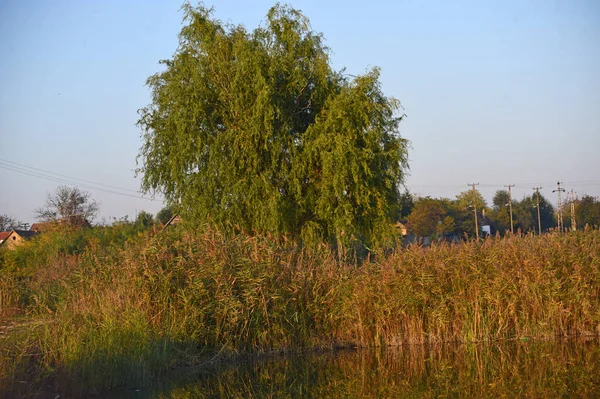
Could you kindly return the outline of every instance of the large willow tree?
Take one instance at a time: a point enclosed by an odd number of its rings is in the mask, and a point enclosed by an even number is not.
[[[269,11],[265,25],[249,33],[244,27],[225,24],[213,18],[211,10],[186,4],[183,8],[185,15],[178,48],[172,59],[160,61],[166,69],[150,77],[147,82],[152,91],[152,103],[140,111],[139,125],[143,131],[143,144],[138,159],[145,192],[162,192],[169,202],[178,204],[178,211],[186,218],[227,227],[237,226],[247,231],[280,233],[331,240],[339,244],[359,240],[368,245],[381,239],[388,231],[407,163],[407,142],[399,136],[398,129],[402,116],[397,114],[400,103],[382,93],[378,68],[352,79],[332,69],[321,35],[312,31],[306,17],[290,7],[277,5]]]

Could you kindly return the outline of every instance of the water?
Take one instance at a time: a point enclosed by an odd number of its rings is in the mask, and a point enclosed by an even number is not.
[[[134,392],[118,392],[112,397],[151,398],[439,398],[444,397],[485,398],[518,397],[539,398],[600,397],[600,346],[597,341],[509,342],[491,345],[451,345],[431,347],[416,346],[394,349],[345,351],[273,357],[266,359],[225,364],[208,369],[181,371],[159,382],[152,388]]]

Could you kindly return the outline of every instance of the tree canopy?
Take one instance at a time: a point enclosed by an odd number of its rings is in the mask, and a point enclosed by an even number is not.
[[[163,208],[157,213],[156,218],[157,222],[159,222],[163,224],[165,224],[171,219],[173,215],[173,211],[172,206],[167,206]]]
[[[321,35],[312,31],[308,19],[295,9],[278,4],[269,11],[264,25],[249,33],[244,27],[227,24],[212,18],[212,10],[184,4],[185,23],[179,36],[179,46],[172,59],[161,61],[166,69],[150,77],[147,82],[152,92],[152,103],[141,110],[138,124],[143,132],[143,144],[138,157],[143,189],[147,192],[161,192],[183,217],[252,231],[281,233],[329,239],[339,243],[357,239],[369,244],[382,238],[390,229],[407,165],[407,141],[399,135],[398,126],[403,117],[399,101],[383,94],[377,68],[352,78],[332,69]]]
[[[0,232],[9,231],[13,229],[17,229],[21,227],[23,223],[5,214],[0,214]]]
[[[76,223],[80,223],[85,221],[90,222],[95,218],[99,210],[99,205],[91,196],[90,192],[82,191],[76,187],[58,186],[54,193],[47,193],[44,206],[35,210],[35,216],[38,220],[47,222],[50,221],[64,221]]]
[[[584,228],[587,224],[591,227],[600,226],[600,201],[593,197],[589,195],[584,195],[580,200],[576,202],[576,220],[579,228]]]
[[[508,191],[506,190],[497,190],[493,198],[493,209],[499,211],[509,205],[510,200],[510,195]]]
[[[473,210],[473,206],[474,204],[479,212],[487,208],[487,204],[481,193],[477,190],[473,190],[469,189],[462,192],[456,196],[457,204],[458,207],[465,210]]]
[[[408,223],[407,227],[410,232],[420,237],[429,237],[439,232],[441,233],[444,231],[438,231],[442,218],[446,213],[445,209],[441,205],[440,201],[429,198],[423,198],[416,201],[416,202],[412,211],[408,217]]]
[[[515,226],[515,230],[520,230],[523,232],[531,231],[538,232],[538,221],[537,198],[535,193],[529,196],[525,196],[521,201],[513,201],[513,210]],[[542,231],[545,231],[556,226],[554,209],[550,201],[545,198],[542,194],[539,194],[540,202],[540,218]]]
[[[506,190],[497,190],[493,198],[493,206],[491,210],[488,215],[496,224],[497,231],[503,234],[508,231],[510,231],[511,225],[511,218],[509,204],[510,206],[511,198],[510,193]],[[513,227],[514,225],[514,216],[513,218]],[[513,204],[515,203],[513,200]]]

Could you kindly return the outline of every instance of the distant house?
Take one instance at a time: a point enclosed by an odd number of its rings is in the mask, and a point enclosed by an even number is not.
[[[10,237],[12,233],[12,231],[8,232],[0,232],[0,246],[6,242]]]
[[[480,234],[484,237],[488,236],[492,236],[496,234],[497,230],[497,225],[489,218],[485,215],[485,212],[484,212],[479,216],[480,220],[481,230]]]
[[[34,223],[31,226],[29,231],[40,233],[59,228],[61,226],[65,225],[69,225],[73,227],[82,228],[90,228],[92,227],[88,220],[80,216],[73,216],[66,219],[61,219],[57,221],[42,222]]]
[[[86,218],[81,215],[74,215],[66,219],[62,219],[58,222],[61,223],[67,223],[74,227],[81,228],[92,228],[91,224]]]
[[[13,249],[14,247],[19,245],[23,243],[25,239],[28,239],[35,235],[35,232],[30,231],[18,230],[12,230],[8,232],[0,232],[0,248],[5,246],[9,249]]]
[[[449,232],[451,233],[444,233],[442,238],[441,241],[445,241],[445,242],[454,244],[462,242],[459,236],[454,232]]]
[[[33,223],[31,226],[29,231],[36,233],[41,233],[50,229],[51,229],[54,224],[55,223],[49,222],[40,222],[38,223]]]
[[[177,214],[174,214],[163,226],[163,231],[169,227],[169,226],[178,224],[182,222],[182,221],[181,217]]]
[[[395,225],[395,231],[403,237],[407,236],[408,234],[406,224],[407,226],[407,221],[405,220],[401,221],[398,221]]]

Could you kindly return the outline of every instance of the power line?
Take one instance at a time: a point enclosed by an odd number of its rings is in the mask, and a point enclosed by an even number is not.
[[[133,198],[142,199],[150,201],[157,201],[155,200],[163,201],[163,198],[150,198],[139,195],[130,194],[125,192],[119,192],[117,191],[95,186],[88,184],[76,182],[63,178],[46,175],[42,173],[31,171],[18,167],[8,166],[4,164],[0,164],[0,168],[17,173],[39,178],[60,183],[79,187],[87,189],[99,191],[111,194],[125,196]]]
[[[13,168],[2,165],[0,165],[0,168],[18,173],[40,178],[47,180],[70,185],[103,192],[118,195],[126,196],[134,198],[146,199],[147,200],[154,201],[154,199],[146,197],[140,196],[142,195],[137,196],[132,194],[124,193],[93,186],[85,184],[78,183],[63,179],[59,178],[55,178],[50,176]]]
[[[462,184],[415,184],[405,183],[405,187],[412,189],[423,189],[434,188],[436,192],[440,192],[443,190],[462,187]],[[586,181],[569,181],[561,182],[561,184],[574,185],[583,187],[592,186],[600,186],[600,181],[584,180]],[[514,187],[520,189],[527,189],[533,185],[550,185],[556,183],[546,181],[542,182],[538,181],[539,182],[518,182],[512,185]],[[481,183],[479,188],[499,188],[506,187],[506,185],[499,183]]]
[[[515,186],[514,184],[510,184],[508,185],[504,185],[504,187],[508,187],[509,197],[509,201],[510,217],[511,233],[514,233],[513,222],[512,200],[512,195],[511,188]]]
[[[476,191],[475,186],[479,186],[479,183],[473,183],[469,184],[468,182],[467,186],[472,186],[473,198],[473,203],[475,219],[475,231],[477,239],[478,242],[479,240],[478,219],[477,213],[476,200]]]
[[[539,190],[543,188],[541,187],[536,187],[532,189],[536,191],[537,200],[537,204],[538,222],[538,234],[541,235],[541,224],[540,209],[540,205]]]
[[[145,197],[135,190],[124,188],[66,175],[0,158],[0,168],[14,172],[40,178],[47,180],[80,187],[112,194],[125,196],[153,201],[157,200],[164,201],[164,198],[151,198]],[[529,187],[533,184],[541,184],[539,183],[516,183],[508,186],[497,183],[481,183],[480,187],[486,188],[501,187],[509,187],[509,195],[511,195],[510,187],[523,188]],[[440,185],[428,184],[406,184],[406,187],[417,188],[426,188],[430,187],[434,188],[438,188],[437,193],[442,189],[458,188],[462,185],[444,184]],[[575,184],[581,186],[595,186],[600,185],[600,181],[588,180],[581,180],[579,181],[567,181],[566,184]],[[562,227],[562,215],[560,203],[559,208],[560,223],[559,228]]]
[[[0,158],[0,164],[4,164],[11,167],[17,168],[17,167],[29,169],[36,171],[42,172],[44,174],[49,174],[65,178],[71,180],[81,181],[82,182],[114,189],[131,192],[138,193],[138,191],[119,187],[95,182],[66,175],[30,166],[7,160]]]
[[[559,231],[563,231],[563,223],[562,210],[562,206],[561,193],[566,191],[563,187],[562,189],[560,185],[564,183],[559,181],[557,183],[557,189],[552,191],[554,192],[552,193],[557,192],[558,198],[558,229]]]
[[[572,188],[569,194],[571,209],[571,227],[572,231],[576,231],[577,228],[575,210],[575,194],[573,189]]]

